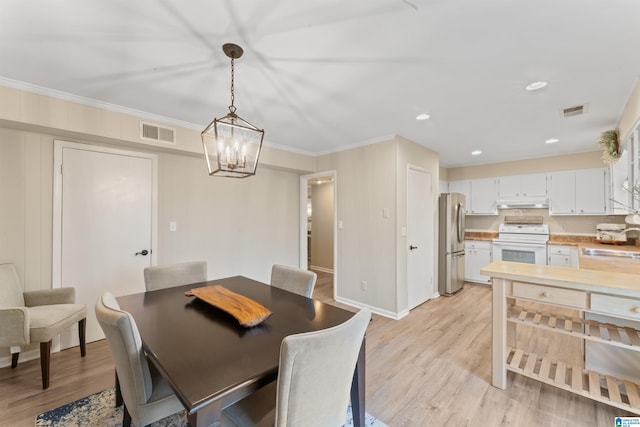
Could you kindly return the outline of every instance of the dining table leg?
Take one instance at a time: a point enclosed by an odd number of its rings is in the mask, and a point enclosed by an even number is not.
[[[221,413],[222,407],[220,402],[214,402],[207,405],[195,413],[187,414],[187,420],[190,427],[221,427]]]
[[[366,336],[362,342],[353,376],[351,388],[351,400],[353,421],[353,425],[357,427],[364,427],[365,423],[365,366],[366,344]]]

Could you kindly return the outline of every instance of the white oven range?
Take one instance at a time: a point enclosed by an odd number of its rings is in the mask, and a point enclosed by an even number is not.
[[[532,224],[504,223],[499,225],[499,233],[498,238],[493,239],[493,260],[499,260],[537,264],[547,264],[547,243],[549,239],[549,229],[547,224]]]

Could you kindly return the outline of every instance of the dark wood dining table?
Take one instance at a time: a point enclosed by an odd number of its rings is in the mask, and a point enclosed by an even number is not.
[[[288,335],[324,329],[338,325],[352,317],[355,313],[315,300],[311,299],[241,276],[236,276],[211,281],[117,297],[121,309],[131,313],[139,329],[144,349],[153,364],[167,380],[186,409],[189,423],[193,427],[216,425],[223,409],[277,379],[281,341]],[[195,298],[183,295],[190,289],[211,285],[221,285],[229,290],[258,302],[274,313],[257,327],[245,328],[233,317],[221,310]],[[351,397],[354,426],[364,426],[365,400],[365,343],[363,339],[351,387]]]

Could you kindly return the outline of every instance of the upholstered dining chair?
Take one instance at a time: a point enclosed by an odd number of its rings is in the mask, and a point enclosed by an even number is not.
[[[309,427],[342,426],[345,422],[353,375],[364,335],[371,316],[369,309],[363,309],[346,322],[332,328],[285,337],[281,345],[278,377],[277,381],[229,407],[223,411],[222,425],[230,427],[261,426],[292,427],[302,426]]]
[[[317,278],[316,273],[310,271],[282,265],[274,264],[272,268],[270,284],[276,287],[311,298]]]
[[[168,383],[156,370],[150,366],[142,347],[142,343],[134,318],[127,312],[121,310],[114,296],[107,291],[96,302],[95,311],[97,319],[106,337],[115,365],[118,376],[120,391],[124,400],[123,427],[130,427],[132,420],[136,426],[144,426],[176,413],[184,409],[182,405],[170,387]]]
[[[144,278],[146,290],[148,291],[183,285],[187,284],[207,281],[207,265],[206,261],[193,261],[187,262],[156,266],[146,267],[144,270]]]
[[[62,332],[72,327],[77,322],[79,326],[80,353],[83,358],[86,354],[85,334],[86,322],[86,304],[75,304],[75,289],[71,287],[37,290],[23,292],[14,264],[9,263],[0,264],[0,347],[9,347],[12,355],[11,368],[17,367],[21,347],[34,343],[40,343],[40,352],[42,383],[42,388],[47,389],[49,385],[50,358],[52,339]]]

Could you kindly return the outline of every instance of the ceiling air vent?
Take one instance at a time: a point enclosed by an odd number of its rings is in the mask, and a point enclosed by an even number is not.
[[[581,115],[585,113],[586,111],[585,105],[576,105],[578,106],[567,107],[569,108],[564,108],[562,111],[562,117],[566,118]]]
[[[173,144],[175,144],[175,129],[163,127],[148,123],[140,122],[140,138],[142,139]]]

